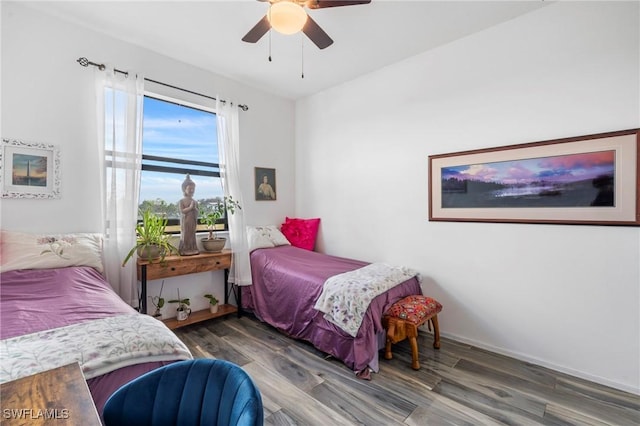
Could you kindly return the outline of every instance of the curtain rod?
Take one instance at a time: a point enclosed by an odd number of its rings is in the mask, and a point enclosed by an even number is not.
[[[214,97],[213,97],[193,91],[185,89],[172,85],[148,78],[144,78],[144,80],[153,83],[199,96],[207,98],[213,100],[218,100]],[[85,57],[80,57],[77,61],[81,66],[86,67],[90,65],[97,67],[99,70],[103,71],[107,68],[104,64],[100,64],[90,61]],[[240,104],[237,106],[244,111],[246,111],[249,109],[248,105]],[[114,68],[114,72],[126,75],[130,74],[126,71],[124,71]],[[221,100],[222,103],[227,101]]]

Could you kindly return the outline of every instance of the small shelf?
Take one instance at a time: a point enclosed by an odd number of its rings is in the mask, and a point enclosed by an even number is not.
[[[208,309],[192,312],[190,316],[184,321],[178,321],[175,317],[162,320],[169,329],[175,329],[196,323],[207,320],[224,316],[235,313],[238,311],[236,306],[228,304],[219,305],[218,312],[212,314]]]

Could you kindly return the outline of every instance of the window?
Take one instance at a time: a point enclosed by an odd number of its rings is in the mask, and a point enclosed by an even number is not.
[[[215,112],[204,107],[194,106],[146,95],[144,101],[143,132],[143,153],[139,205],[139,211],[150,210],[155,213],[164,214],[169,220],[167,230],[175,233],[180,231],[178,202],[183,196],[181,185],[188,173],[196,184],[195,198],[198,202],[201,215],[223,200],[223,191],[220,176]],[[226,219],[218,225],[218,229],[226,229]],[[204,225],[199,225],[198,229],[204,230]]]

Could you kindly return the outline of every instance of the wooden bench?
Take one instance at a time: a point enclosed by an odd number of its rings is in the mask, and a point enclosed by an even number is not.
[[[412,354],[412,362],[411,366],[415,371],[420,369],[417,339],[419,327],[427,322],[430,331],[433,326],[434,340],[433,346],[436,350],[440,348],[440,336],[437,315],[442,309],[442,305],[434,299],[419,295],[409,296],[393,304],[383,316],[383,325],[386,331],[386,336],[385,359],[392,359],[392,354],[391,349],[392,345],[409,338]]]

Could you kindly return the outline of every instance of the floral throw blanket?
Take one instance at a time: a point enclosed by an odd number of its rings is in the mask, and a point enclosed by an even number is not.
[[[104,318],[11,338],[0,341],[0,383],[6,382],[78,361],[87,380],[126,366],[155,361],[187,360],[193,357],[185,345],[160,321],[149,316],[135,313]]]
[[[325,319],[332,322],[352,336],[356,336],[371,301],[377,296],[405,281],[415,276],[420,281],[420,275],[415,271],[405,267],[395,267],[382,263],[373,263],[359,269],[330,277],[324,283],[322,292],[315,304],[314,308],[324,313]]]

